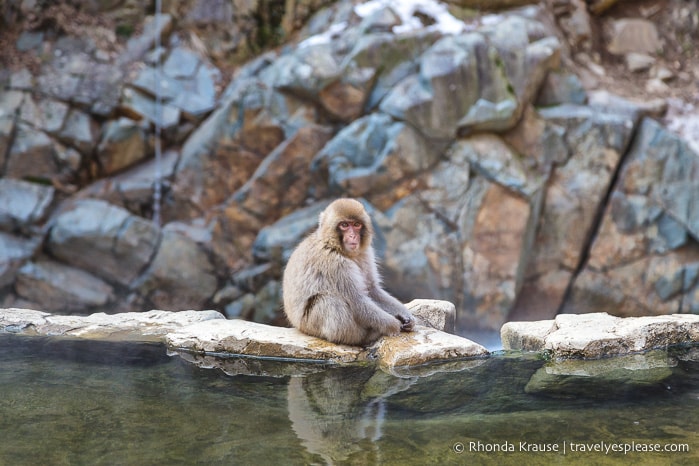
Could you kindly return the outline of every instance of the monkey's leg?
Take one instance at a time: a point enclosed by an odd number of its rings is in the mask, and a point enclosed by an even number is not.
[[[354,313],[345,300],[327,295],[317,295],[314,299],[312,305],[306,309],[300,330],[307,334],[319,337],[334,343],[353,345],[363,345],[366,339],[367,331],[355,317]]]

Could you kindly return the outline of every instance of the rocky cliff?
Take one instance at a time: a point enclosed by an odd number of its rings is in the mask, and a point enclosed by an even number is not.
[[[273,2],[173,2],[164,13],[86,1],[60,7],[22,5],[11,19],[24,26],[7,33],[13,53],[0,75],[0,305],[69,313],[211,309],[257,321],[280,323],[280,275],[292,247],[315,226],[319,210],[336,195],[363,198],[376,224],[386,286],[401,299],[428,298],[449,300],[457,304],[457,329],[474,326],[496,329],[511,319],[551,318],[560,312],[605,312],[621,316],[699,312],[699,159],[688,143],[662,123],[666,101],[633,101],[593,88],[608,76],[594,62],[595,20],[584,2],[551,2],[492,12],[428,1],[372,2],[291,2],[293,14]],[[636,65],[660,58],[660,39],[627,40],[618,32],[614,53]],[[273,44],[260,25],[271,25],[285,45],[244,60],[255,48]],[[684,79],[691,69],[650,78],[656,90]],[[690,11],[687,35],[698,30]]]

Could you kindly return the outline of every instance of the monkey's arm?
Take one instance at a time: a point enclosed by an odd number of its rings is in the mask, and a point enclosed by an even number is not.
[[[383,289],[381,285],[381,280],[375,260],[373,250],[370,250],[367,255],[367,263],[363,265],[367,271],[367,284],[369,297],[385,312],[393,316],[401,322],[401,331],[411,331],[414,326],[414,318],[403,304]]]
[[[354,314],[355,320],[360,326],[374,328],[380,330],[382,334],[391,334],[398,333],[402,328],[400,319],[396,319],[396,317],[388,313],[383,309],[374,301],[368,297],[364,297],[357,305],[355,309],[357,310]]]
[[[412,331],[414,324],[414,318],[403,304],[377,285],[374,285],[370,290],[369,295],[374,302],[384,311],[398,319],[401,323],[401,331]]]

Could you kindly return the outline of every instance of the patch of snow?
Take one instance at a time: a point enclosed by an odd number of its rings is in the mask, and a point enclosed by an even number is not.
[[[431,17],[436,23],[427,27],[431,29],[436,29],[445,34],[457,34],[463,32],[466,26],[463,21],[459,20],[449,13],[446,5],[435,0],[372,0],[355,6],[354,10],[357,15],[361,17],[365,17],[385,7],[389,7],[400,17],[402,24],[393,28],[394,33],[399,34],[421,29],[426,27],[415,14],[418,13]]]
[[[484,25],[488,26],[492,26],[497,24],[503,20],[503,16],[498,14],[490,14],[482,17],[481,22]]]
[[[699,110],[696,106],[678,99],[668,99],[668,110],[664,120],[666,126],[669,130],[682,137],[688,144],[691,149],[699,156]]]
[[[359,17],[364,18],[383,8],[390,7],[401,19],[401,24],[393,28],[393,33],[400,34],[422,29],[435,30],[439,31],[446,35],[453,34],[458,34],[473,28],[473,25],[468,25],[450,14],[445,4],[435,0],[370,0],[354,6],[354,11]],[[326,32],[309,37],[300,43],[298,47],[305,47],[322,44],[328,44],[349,27],[346,21],[331,25]],[[416,14],[428,16],[434,20],[434,24],[425,26]]]
[[[299,47],[304,47],[322,44],[327,44],[329,43],[340,34],[347,28],[347,22],[339,22],[331,25],[328,30],[320,34],[315,35],[308,38],[303,41],[299,44]]]

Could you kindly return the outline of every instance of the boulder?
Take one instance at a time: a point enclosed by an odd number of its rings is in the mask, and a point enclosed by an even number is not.
[[[554,320],[534,322],[507,322],[500,331],[504,350],[524,350],[549,352],[554,358],[583,358],[592,359],[644,351],[676,345],[699,342],[699,315],[687,314],[620,318],[604,313],[592,313],[588,314],[560,314]]]
[[[170,52],[161,68],[147,67],[143,68],[131,82],[131,86],[148,99],[153,100],[159,94],[165,106],[162,108],[172,113],[173,119],[177,109],[186,117],[194,121],[198,121],[216,107],[217,87],[220,77],[220,71],[193,50],[180,46],[175,46]],[[133,108],[146,116],[150,115],[146,105],[140,104]],[[128,100],[136,105],[140,100]]]
[[[481,33],[472,33],[456,36],[447,36],[439,40],[421,56],[419,72],[409,76],[393,88],[379,106],[382,111],[400,120],[404,120],[420,130],[428,139],[447,140],[455,138],[459,126],[480,126],[484,129],[504,128],[513,123],[517,106],[516,97],[507,89],[512,87],[500,67],[496,66],[496,52]],[[479,55],[490,59],[478,60]]]
[[[124,76],[124,72],[118,68],[108,63],[91,63],[88,71],[83,78],[75,93],[74,98],[75,102],[82,107],[87,107],[93,115],[103,118],[108,118],[113,116],[117,109],[119,102]]]
[[[160,183],[161,193],[167,192],[170,186],[170,180],[180,155],[177,150],[166,150],[158,161],[154,158],[129,168],[122,172],[111,177],[100,180],[85,188],[81,193],[91,198],[98,198],[108,202],[113,205],[122,207],[132,212],[140,212],[148,208],[152,209],[154,205],[154,195],[156,184]],[[170,221],[173,213],[166,210],[167,215],[163,215],[163,221]],[[163,204],[160,211],[165,211],[168,204]],[[123,161],[120,154],[115,160]],[[134,147],[129,144],[130,149],[134,149]]]
[[[613,22],[611,26],[611,36],[607,47],[610,53],[620,55],[628,53],[642,53],[652,55],[662,52],[662,42],[657,31],[656,24],[649,20],[641,18],[623,18]]]
[[[336,81],[340,76],[342,71],[334,54],[332,44],[319,43],[308,46],[302,46],[295,49],[289,54],[281,56],[266,72],[269,77],[269,81],[275,88],[298,95],[316,99],[318,92],[328,85]]]
[[[119,105],[123,112],[129,117],[135,120],[140,120],[144,119],[153,124],[158,123],[163,130],[167,132],[174,132],[174,129],[180,121],[180,109],[169,102],[158,105],[152,97],[144,93],[132,88],[124,88],[120,97]]]
[[[39,260],[31,262],[27,262],[18,270],[15,285],[16,294],[41,308],[53,312],[75,313],[107,305],[115,296],[113,288],[107,283],[83,270],[48,260]]]
[[[117,59],[117,64],[123,65],[143,57],[154,45],[158,36],[165,38],[170,34],[173,28],[173,20],[170,14],[158,14],[148,18],[144,25],[142,33],[129,39],[126,48]]]
[[[285,264],[293,250],[305,236],[317,227],[320,213],[329,205],[330,201],[323,201],[295,211],[260,231],[253,245],[253,254],[257,259],[268,260],[277,259]]]
[[[17,229],[21,231],[28,231],[31,226],[44,220],[53,200],[55,191],[53,187],[14,179],[2,178],[0,182],[0,230],[11,231]]]
[[[395,121],[386,114],[372,113],[353,122],[341,131],[318,152],[311,165],[312,171],[317,173],[329,185],[331,192],[353,197],[361,197],[373,192],[387,190],[402,180],[415,175],[433,166],[438,160],[440,153],[440,147],[429,142],[417,131],[409,125]]]
[[[0,288],[4,287],[11,284],[15,281],[17,270],[35,254],[40,249],[41,243],[41,239],[37,237],[26,238],[22,236],[14,235],[0,231]]]
[[[88,155],[92,153],[96,147],[99,135],[97,125],[88,113],[83,112],[76,109],[71,109],[68,113],[64,122],[61,130],[58,134],[58,139],[79,151],[81,154]]]
[[[576,75],[558,70],[555,70],[548,73],[535,102],[536,106],[549,106],[560,105],[566,103],[584,105],[587,99],[587,94],[580,80]]]
[[[276,280],[269,281],[256,292],[253,308],[252,320],[256,322],[271,324],[277,319],[280,305],[279,303],[282,302],[282,289],[281,282]]]
[[[388,286],[396,295],[406,300],[421,294],[455,302],[460,310],[457,327],[461,329],[476,326],[499,328],[506,320],[521,285],[521,267],[527,263],[533,234],[538,224],[539,197],[536,190],[542,180],[521,164],[520,159],[501,139],[493,135],[479,135],[458,140],[448,151],[448,160],[440,162],[430,173],[419,180],[420,190],[403,198],[382,215],[374,216],[387,241],[384,268]]]
[[[456,135],[479,131],[504,131],[515,125],[527,103],[532,101],[548,71],[557,64],[560,45],[555,37],[547,35],[541,24],[523,17],[512,15],[504,18],[494,26],[485,26],[479,31],[443,37],[421,56],[419,73],[403,80],[382,102],[381,109],[397,118],[406,120],[421,130],[428,138],[451,139]]]
[[[332,136],[332,128],[318,125],[310,125],[300,129],[271,152],[260,164],[247,182],[233,195],[227,204],[233,204],[249,212],[264,221],[275,220],[303,205],[311,179],[311,175],[308,169],[312,159]]]
[[[49,180],[59,174],[60,170],[59,163],[56,157],[56,141],[52,140],[47,134],[24,123],[17,123],[15,127],[16,132],[7,155],[4,175],[9,178],[21,178],[30,177],[36,179]]]
[[[531,203],[498,184],[483,182],[479,189],[475,189],[470,206],[472,210],[468,215],[468,224],[462,249],[463,279],[465,285],[466,301],[472,305],[471,325],[479,324],[487,328],[496,328],[506,321],[522,283],[523,268],[528,262],[534,230],[537,225],[537,214]]]
[[[456,310],[454,304],[448,301],[444,301],[427,299],[415,299],[405,305],[416,319],[419,325],[430,327],[448,333],[454,333],[454,323],[456,314]]]
[[[532,198],[541,188],[545,181],[545,174],[531,168],[534,164],[519,155],[516,150],[499,137],[493,134],[484,133],[467,138],[458,139],[449,147],[449,155],[452,160],[461,159],[468,161],[477,172],[487,179],[494,182],[508,190],[517,193],[526,198]]]
[[[153,223],[140,217],[133,215],[126,210],[112,205],[104,201],[92,199],[77,200],[74,205],[57,216],[50,231],[48,242],[49,248],[54,256],[70,264],[91,272],[109,281],[128,286],[142,271],[152,258],[160,237],[160,229]]]
[[[440,34],[435,31],[423,30],[411,34],[395,35],[383,33],[361,35],[353,45],[345,60],[345,69],[352,70],[371,70],[374,84],[370,91],[364,107],[369,110],[376,110],[378,105],[394,86],[404,79],[418,71],[418,57],[439,38]]]
[[[213,265],[204,247],[195,240],[182,232],[176,230],[176,224],[169,224],[162,230],[162,238],[153,258],[148,267],[133,285],[133,289],[137,290],[141,295],[147,297],[154,306],[174,310],[201,309],[208,300],[212,298],[216,290],[218,282]]]
[[[39,128],[49,134],[56,135],[62,128],[70,109],[69,104],[48,98],[44,98],[37,101],[29,95],[26,95],[19,115],[22,122],[34,127]]]
[[[461,219],[468,204],[469,192],[472,183],[470,165],[461,154],[452,153],[448,160],[439,162],[434,169],[419,179],[422,189],[402,198],[384,213],[372,214],[384,239],[382,270],[387,285],[393,293],[407,301],[415,296],[428,296],[453,302],[462,310],[461,276],[462,270],[461,245],[462,239],[460,231]]]
[[[256,78],[236,80],[224,93],[223,102],[187,139],[183,145],[173,184],[173,200],[182,207],[177,213],[179,218],[187,217],[189,209],[195,215],[227,200],[247,182],[264,159],[278,146],[294,134],[300,126],[310,125],[314,122],[304,117],[306,107],[292,97],[276,93]],[[292,148],[299,142],[289,141]],[[304,122],[297,125],[296,117]],[[294,155],[287,152],[283,157]]]
[[[127,167],[141,161],[146,157],[147,151],[147,143],[145,126],[127,118],[120,118],[104,125],[103,133],[98,149],[98,155],[102,171],[106,175],[110,175]]]

